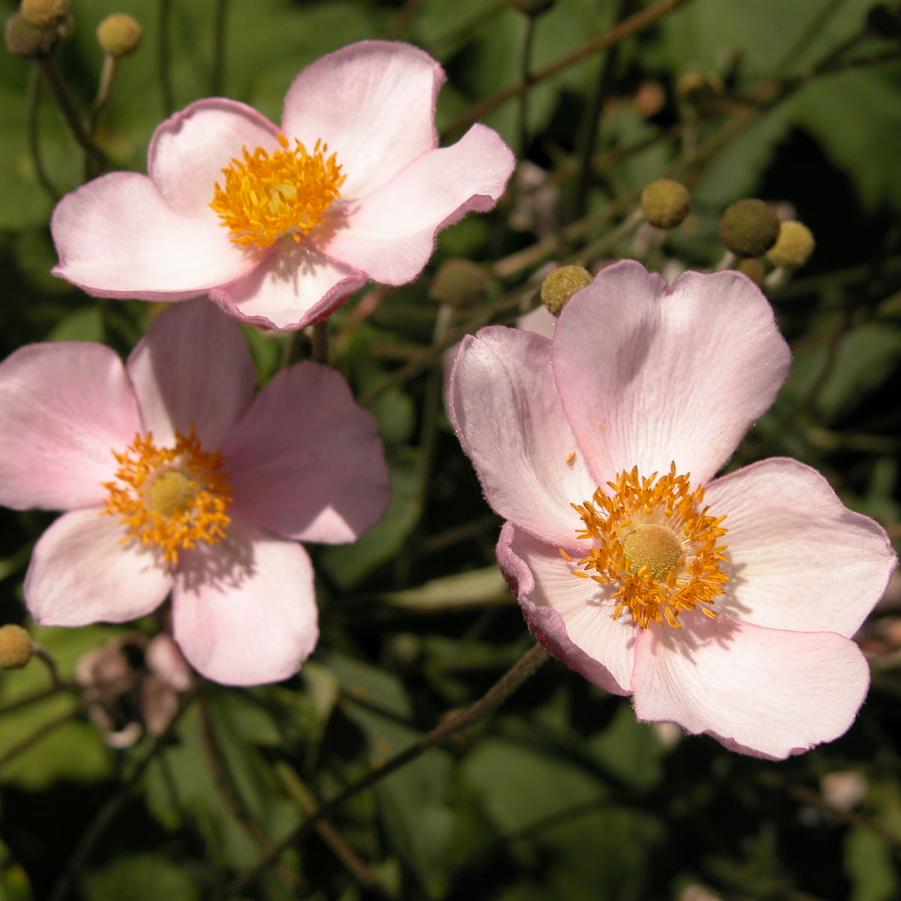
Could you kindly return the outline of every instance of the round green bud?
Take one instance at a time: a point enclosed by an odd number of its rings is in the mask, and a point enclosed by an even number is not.
[[[429,288],[429,296],[432,300],[457,308],[467,308],[478,304],[486,297],[491,282],[490,277],[482,267],[467,259],[452,259],[441,264]]]
[[[27,59],[41,59],[49,57],[52,53],[59,39],[58,29],[54,26],[37,26],[23,18],[22,14],[15,14],[6,21],[4,32],[4,37],[7,49],[12,55]]]
[[[796,269],[802,267],[807,263],[815,248],[815,239],[810,229],[800,221],[788,220],[781,223],[778,238],[775,244],[767,253],[769,260],[776,266],[788,269]]]
[[[132,16],[124,13],[115,13],[104,18],[99,24],[96,31],[97,40],[103,50],[110,55],[117,58],[126,56],[137,50],[141,42],[143,34],[143,29],[140,23]]]
[[[721,96],[725,90],[723,80],[718,74],[693,71],[682,73],[676,83],[676,92],[679,97],[689,103],[699,106],[706,106]]]
[[[544,280],[541,286],[540,293],[541,300],[544,305],[554,316],[558,316],[566,304],[573,295],[587,286],[593,281],[593,277],[589,271],[582,266],[566,265],[558,268],[551,272]]]
[[[759,287],[763,287],[765,281],[766,269],[760,258],[745,258],[739,262],[737,269],[753,281]]]
[[[20,626],[11,624],[0,627],[0,669],[17,669],[26,666],[32,657],[33,647],[29,633]]]
[[[649,223],[658,228],[669,229],[679,225],[690,211],[691,203],[691,193],[682,183],[669,179],[659,179],[647,185],[642,192],[640,203],[643,214]]]
[[[877,36],[888,39],[896,39],[901,37],[901,6],[881,3],[873,6],[868,12],[866,22],[868,29]]]
[[[69,15],[71,6],[71,0],[21,0],[19,13],[24,19],[34,25],[43,27],[44,26],[57,25]]]
[[[743,199],[732,204],[724,211],[719,224],[719,236],[726,248],[740,257],[758,257],[766,253],[775,243],[779,234],[779,220],[773,212],[763,201],[756,199]]]

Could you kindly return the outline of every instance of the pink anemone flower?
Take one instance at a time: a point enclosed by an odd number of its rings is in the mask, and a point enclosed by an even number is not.
[[[159,125],[149,147],[148,176],[120,171],[95,179],[62,199],[50,223],[60,262],[53,272],[96,296],[174,301],[205,294],[236,318],[264,328],[297,329],[330,315],[345,297],[370,280],[396,286],[415,280],[433,252],[437,232],[470,211],[490,211],[503,192],[515,165],[511,151],[495,131],[476,123],[456,144],[440,149],[434,122],[437,94],[445,78],[441,66],[425,52],[405,44],[369,40],[346,47],[314,62],[298,75],[287,93],[281,129],[247,105],[220,97],[197,101]]]
[[[551,339],[522,330],[491,326],[464,340],[452,373],[449,399],[457,435],[478,472],[486,499],[506,521],[498,545],[499,564],[514,589],[532,631],[550,652],[594,683],[615,694],[632,695],[639,720],[676,722],[690,733],[709,733],[731,749],[779,760],[846,732],[867,692],[869,669],[852,636],[881,595],[896,562],[886,534],[875,521],[847,509],[816,470],[789,458],[766,459],[715,479],[750,425],[771,405],[789,369],[790,355],[765,298],[747,278],[735,272],[682,274],[671,286],[630,260],[605,269],[563,309]]]
[[[210,679],[227,684],[256,684],[284,679],[296,672],[316,644],[318,633],[313,571],[301,541],[339,543],[352,541],[381,517],[389,497],[389,481],[374,418],[356,405],[342,376],[325,366],[306,361],[279,372],[254,400],[255,369],[239,328],[205,300],[176,306],[158,317],[124,365],[111,349],[99,344],[67,342],[28,345],[0,363],[0,503],[15,509],[38,508],[66,510],[35,545],[23,590],[34,620],[47,625],[76,626],[98,621],[123,622],[152,613],[172,592],[174,637],[191,666]]]

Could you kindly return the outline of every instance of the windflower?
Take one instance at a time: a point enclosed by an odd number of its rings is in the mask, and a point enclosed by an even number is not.
[[[307,361],[279,372],[254,400],[255,369],[239,328],[205,300],[174,307],[157,318],[124,366],[114,352],[101,344],[69,342],[34,344],[18,349],[0,365],[0,503],[15,509],[37,508],[65,510],[35,545],[25,582],[25,600],[35,620],[46,625],[77,626],[98,621],[123,622],[150,614],[172,593],[174,638],[189,663],[207,678],[229,684],[253,684],[281,680],[293,674],[315,647],[318,635],[313,570],[302,542],[348,543],[379,519],[388,502],[389,482],[374,419],[355,404],[339,373]]]
[[[765,297],[740,273],[683,274],[670,286],[629,260],[605,269],[562,310],[552,339],[522,330],[491,326],[464,340],[452,374],[449,401],[457,432],[479,475],[488,503],[506,519],[497,548],[499,564],[514,589],[533,633],[556,657],[612,694],[632,695],[637,716],[644,721],[673,721],[691,733],[709,733],[729,748],[764,757],[783,758],[844,734],[868,691],[869,669],[852,636],[881,595],[896,561],[884,530],[871,519],[846,509],[817,471],[791,458],[770,458],[714,479],[752,423],[770,406],[789,369],[790,356]]]
[[[405,44],[367,40],[323,57],[300,72],[287,93],[281,130],[247,105],[220,97],[200,100],[160,124],[149,148],[148,175],[120,172],[97,178],[62,199],[50,223],[60,262],[53,272],[96,296],[174,301],[205,294],[236,318],[265,328],[296,329],[326,317],[369,279],[392,286],[410,282],[420,273],[434,250],[436,232],[472,211],[489,211],[503,192],[514,166],[513,154],[495,131],[476,123],[456,144],[440,149],[434,122],[437,95],[445,76],[440,65],[423,51]]]

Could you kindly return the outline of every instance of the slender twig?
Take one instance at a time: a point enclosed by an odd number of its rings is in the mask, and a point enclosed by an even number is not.
[[[276,844],[272,852],[264,856],[251,870],[229,887],[221,897],[225,899],[238,894],[256,881],[285,851],[309,833],[322,818],[330,815],[348,800],[454,735],[463,731],[478,721],[491,715],[550,657],[542,645],[535,645],[477,701],[463,711],[451,713],[443,718],[438,725],[400,752],[349,785],[332,798],[323,803],[302,823]]]
[[[224,88],[226,52],[226,45],[228,10],[228,0],[217,0],[216,6],[214,26],[213,59],[211,74],[211,95],[216,96],[222,95]]]
[[[175,109],[175,100],[170,61],[170,34],[171,0],[159,0],[158,31],[158,72],[160,83],[163,111],[166,116],[170,115]]]
[[[778,73],[782,73],[801,57],[803,53],[825,26],[833,15],[847,0],[826,0],[791,46],[784,56],[777,64],[774,71]]]
[[[112,54],[106,52],[103,62],[97,92],[91,108],[89,120],[89,133],[92,138],[96,137],[100,117],[110,98],[112,87],[118,71],[118,58]]]
[[[53,684],[30,694],[14,699],[0,709],[0,716],[14,712],[20,709],[54,696],[72,686]]]
[[[54,202],[58,200],[61,195],[52,182],[46,170],[41,152],[39,128],[39,111],[42,80],[41,73],[38,67],[34,66],[30,71],[27,89],[27,117],[29,150],[37,179],[43,189]]]
[[[44,723],[32,733],[5,751],[0,757],[0,771],[21,754],[29,750],[60,727],[77,718],[86,706],[86,702],[81,701],[72,709]]]
[[[51,680],[54,686],[60,689],[67,687],[60,675],[56,661],[52,655],[42,644],[32,641],[32,648],[34,656],[38,658],[45,666],[50,674]]]

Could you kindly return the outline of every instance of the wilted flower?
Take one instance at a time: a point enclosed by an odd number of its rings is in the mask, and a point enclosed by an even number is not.
[[[525,331],[492,326],[464,340],[451,376],[450,403],[460,441],[475,464],[488,502],[505,519],[497,555],[536,636],[561,660],[613,694],[633,694],[637,716],[645,721],[675,721],[691,733],[708,732],[732,749],[780,759],[843,734],[866,695],[870,671],[852,636],[881,594],[896,562],[886,534],[873,520],[846,509],[820,474],[791,458],[768,459],[712,481],[753,421],[770,406],[789,368],[789,352],[760,290],[738,273],[684,274],[670,287],[632,261],[606,268],[565,306],[551,339]]]

